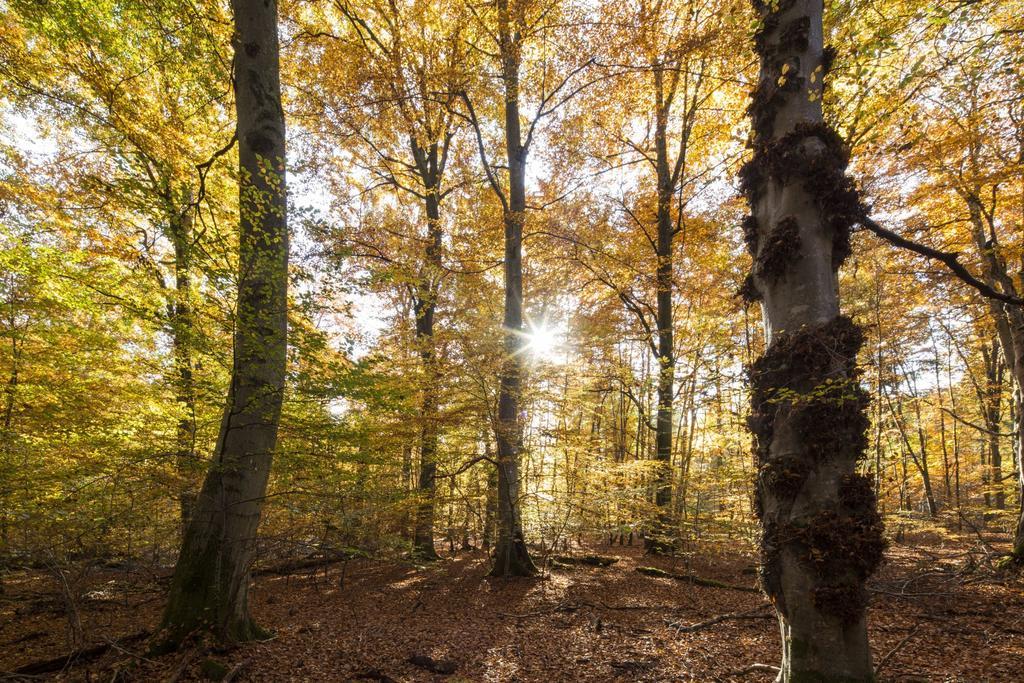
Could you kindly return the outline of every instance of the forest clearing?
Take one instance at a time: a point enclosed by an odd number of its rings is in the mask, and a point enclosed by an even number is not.
[[[779,682],[1024,681],[1024,0],[0,0],[0,679],[20,681],[654,681],[773,680]]]

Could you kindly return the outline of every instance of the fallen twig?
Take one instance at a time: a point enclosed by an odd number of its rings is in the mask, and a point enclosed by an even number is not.
[[[253,662],[249,659],[244,659],[235,665],[224,677],[221,683],[230,683],[247,667]]]
[[[653,567],[640,566],[636,568],[636,571],[642,574],[659,578],[669,578],[690,583],[701,586],[719,588],[752,593],[760,593],[760,589],[753,587],[741,586],[705,578],[690,574],[683,574],[670,572]]]
[[[764,619],[770,619],[775,615],[765,612],[771,605],[763,605],[751,610],[744,612],[723,614],[704,621],[689,625],[684,625],[678,622],[674,622],[666,619],[665,623],[674,628],[677,634],[695,632],[729,620]]]
[[[92,661],[102,656],[113,647],[113,643],[109,641],[102,644],[76,650],[66,655],[30,663],[14,670],[13,674],[24,675],[35,675],[55,672],[80,663]],[[143,630],[119,640],[125,643],[139,641],[149,636],[149,630]]]
[[[918,633],[920,626],[918,625],[906,636],[881,659],[875,669],[875,676],[878,677],[880,673],[893,656],[912,638]]]
[[[780,668],[775,666],[758,663],[755,663],[738,670],[728,672],[727,676],[741,676],[753,673],[764,673],[777,674],[780,670]]]
[[[165,683],[176,683],[180,680],[187,670],[191,663],[197,659],[201,652],[199,648],[192,648],[181,658],[178,664],[167,679]]]

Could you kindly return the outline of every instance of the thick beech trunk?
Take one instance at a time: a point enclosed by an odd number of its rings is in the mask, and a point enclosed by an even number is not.
[[[525,178],[527,150],[522,143],[519,103],[519,74],[521,55],[520,20],[511,16],[508,0],[499,0],[499,38],[505,96],[504,127],[508,168],[508,196],[503,215],[505,249],[504,256],[505,299],[504,304],[504,359],[499,377],[498,420],[496,431],[498,488],[497,531],[492,576],[526,576],[535,574],[537,570],[529,554],[523,535],[519,496],[520,478],[519,471],[522,441],[522,428],[520,412],[523,370],[523,316],[522,237],[526,214]]]
[[[753,212],[743,225],[755,265],[744,289],[747,297],[762,300],[767,348],[751,369],[751,427],[755,435],[757,466],[756,502],[762,525],[762,583],[777,611],[784,645],[779,681],[868,681],[874,679],[865,618],[865,580],[880,562],[884,544],[871,479],[855,472],[866,448],[868,394],[859,386],[856,356],[862,342],[862,332],[850,319],[840,315],[837,270],[849,252],[849,229],[860,209],[857,193],[845,175],[847,152],[839,137],[822,121],[821,97],[830,59],[823,47],[822,0],[753,0],[763,23],[754,40],[762,65],[751,108],[754,157],[741,171],[742,186]]]
[[[412,139],[412,150],[426,193],[424,202],[428,226],[428,240],[416,294],[415,310],[416,316],[416,336],[425,378],[421,403],[421,421],[419,494],[414,539],[414,551],[421,559],[437,559],[434,543],[434,526],[436,487],[436,455],[438,439],[437,418],[437,395],[439,387],[434,335],[434,322],[441,265],[442,234],[440,221],[439,186],[440,180],[438,147],[436,143],[424,150]]]
[[[240,174],[239,285],[231,383],[214,456],[187,529],[173,578],[162,626],[161,646],[175,646],[195,631],[210,630],[222,641],[240,641],[255,638],[261,633],[250,618],[247,598],[255,538],[277,436],[286,368],[286,322],[288,249],[285,179],[285,129],[280,97],[276,1],[272,0],[232,0],[235,24],[234,65]]]

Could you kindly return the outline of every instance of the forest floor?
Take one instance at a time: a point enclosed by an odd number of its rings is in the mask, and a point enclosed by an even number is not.
[[[257,621],[276,632],[271,640],[226,651],[189,650],[154,659],[144,658],[146,632],[158,621],[165,577],[95,569],[77,609],[82,644],[76,661],[51,663],[58,671],[16,677],[17,669],[68,653],[71,623],[56,575],[37,571],[8,574],[0,601],[0,680],[181,681],[226,676],[235,681],[677,681],[772,681],[773,674],[747,669],[751,664],[777,664],[779,645],[778,627],[761,593],[707,586],[638,573],[636,567],[652,565],[676,573],[690,573],[747,589],[755,586],[752,557],[735,558],[735,548],[689,560],[645,557],[638,547],[600,546],[585,551],[620,558],[611,567],[557,566],[537,579],[506,580],[487,578],[487,558],[479,551],[463,552],[428,566],[360,559],[280,576],[260,575],[251,598]],[[981,552],[947,541],[944,546],[892,544],[885,564],[869,584],[871,641],[882,681],[1020,681],[1024,650],[1024,582],[977,567]],[[708,623],[723,614],[736,617]]]

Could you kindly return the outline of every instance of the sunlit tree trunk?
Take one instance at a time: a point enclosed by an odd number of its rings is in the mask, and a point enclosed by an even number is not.
[[[276,1],[272,0],[232,0],[235,23],[234,66],[240,177],[239,279],[231,383],[214,455],[188,527],[172,581],[160,638],[161,646],[174,646],[191,633],[207,629],[224,641],[244,641],[261,634],[249,615],[248,592],[256,533],[277,436],[286,368],[288,234],[286,225],[285,126],[280,95]]]
[[[884,544],[871,479],[856,472],[867,445],[869,396],[859,385],[856,356],[864,338],[860,329],[839,311],[837,270],[849,252],[849,230],[859,211],[859,198],[845,174],[848,157],[844,144],[824,122],[821,109],[822,81],[828,69],[829,53],[823,49],[822,0],[753,0],[762,24],[754,39],[762,66],[751,106],[753,159],[741,171],[742,186],[753,213],[744,226],[754,265],[745,290],[749,297],[762,299],[767,349],[751,368],[751,427],[755,434],[758,469],[756,500],[762,527],[761,581],[778,614],[782,639],[781,681],[871,681],[873,677],[865,614],[865,580],[880,562]]]

